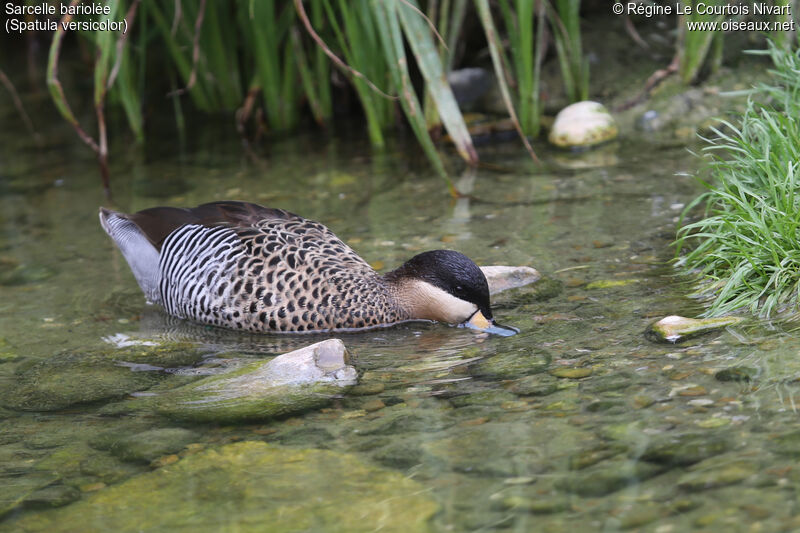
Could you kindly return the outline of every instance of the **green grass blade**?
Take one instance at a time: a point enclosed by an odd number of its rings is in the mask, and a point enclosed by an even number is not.
[[[437,109],[441,119],[462,158],[469,164],[477,164],[478,156],[473,145],[472,140],[445,75],[429,26],[419,12],[414,9],[417,3],[413,0],[405,0],[397,6],[397,12],[410,47],[413,52],[420,70],[433,99],[436,103]]]

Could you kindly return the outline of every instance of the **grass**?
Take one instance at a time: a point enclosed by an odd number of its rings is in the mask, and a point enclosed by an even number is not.
[[[699,179],[707,191],[686,208],[684,215],[697,206],[704,207],[703,219],[682,225],[678,231],[676,243],[680,257],[678,263],[685,270],[702,278],[698,294],[709,298],[711,302],[705,314],[709,316],[721,315],[742,309],[764,317],[780,312],[797,312],[800,305],[800,122],[800,50],[790,51],[771,44],[769,51],[775,67],[771,72],[774,82],[754,90],[745,113],[734,122],[726,122],[704,150],[708,160],[708,179]]]

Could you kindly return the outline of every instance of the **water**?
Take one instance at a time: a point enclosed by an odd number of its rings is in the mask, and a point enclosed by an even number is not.
[[[97,223],[97,208],[104,203],[94,162],[63,125],[55,124],[43,149],[6,125],[0,133],[0,343],[0,530],[222,530],[549,531],[579,530],[706,531],[788,531],[800,528],[797,505],[799,432],[795,396],[800,369],[797,339],[772,325],[750,323],[676,345],[657,345],[643,336],[648,323],[670,314],[695,316],[702,308],[686,296],[690,287],[669,268],[670,243],[681,208],[699,192],[692,180],[675,174],[692,171],[698,163],[681,147],[649,144],[643,139],[625,139],[601,153],[578,156],[541,151],[547,166],[536,169],[515,144],[482,150],[488,167],[456,177],[472,197],[451,201],[442,183],[402,144],[374,157],[362,142],[327,141],[304,135],[277,143],[263,160],[246,157],[239,142],[211,126],[175,151],[168,125],[144,154],[121,145],[113,148],[112,169],[116,206],[129,211],[156,205],[191,205],[221,199],[243,199],[284,208],[325,223],[377,268],[387,271],[420,250],[445,247],[465,252],[479,264],[532,265],[546,276],[539,285],[497,295],[493,303],[498,321],[521,329],[515,337],[501,338],[443,325],[407,324],[384,330],[340,335],[354,355],[362,386],[321,409],[279,421],[245,424],[191,425],[129,408],[132,395],[178,387],[201,373],[291,350],[320,337],[243,335],[172,320],[145,303],[125,262]],[[110,339],[169,341],[171,353],[133,361],[132,348],[116,348]],[[400,500],[410,516],[386,504]],[[4,125],[15,121],[11,110],[3,110]],[[274,444],[267,453],[252,442]],[[595,282],[620,282],[596,289]]]

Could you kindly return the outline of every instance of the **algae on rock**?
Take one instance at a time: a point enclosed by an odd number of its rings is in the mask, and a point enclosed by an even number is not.
[[[355,384],[357,380],[357,372],[348,362],[349,357],[343,343],[338,339],[330,339],[281,355],[271,360],[252,363],[227,374],[211,376],[166,392],[155,398],[155,409],[160,413],[173,418],[201,421],[233,421],[267,419],[284,416],[323,406],[335,396],[342,394],[346,388]]]
[[[194,532],[233,530],[243,533],[269,531],[275,533],[301,531],[325,531],[331,533],[355,533],[379,530],[385,532],[411,532],[428,531],[430,518],[438,511],[438,506],[417,482],[395,472],[366,464],[353,455],[321,450],[282,448],[254,440],[227,445],[188,456],[167,468],[158,469],[95,493],[67,507],[28,516],[0,530],[55,533],[73,531],[78,523],[84,533],[112,531],[124,532],[190,530]],[[338,481],[331,487],[330,479]]]
[[[76,404],[89,403],[122,397],[132,392],[148,389],[159,380],[160,376],[151,372],[134,372],[95,353],[65,352],[40,361],[24,365],[17,369],[17,381],[3,397],[2,402],[6,407],[27,411],[50,411],[63,409]]]

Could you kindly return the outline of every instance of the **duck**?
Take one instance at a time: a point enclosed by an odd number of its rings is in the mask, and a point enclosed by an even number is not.
[[[193,208],[155,207],[128,214],[100,207],[100,224],[124,256],[148,302],[162,306],[167,314],[213,326],[260,333],[296,333],[345,331],[384,327],[408,321],[431,321],[459,325],[499,335],[512,335],[518,330],[495,323],[491,309],[488,283],[481,269],[465,255],[453,250],[431,250],[416,255],[396,269],[381,275],[323,224],[284,210],[241,201],[223,201],[203,204]]]

